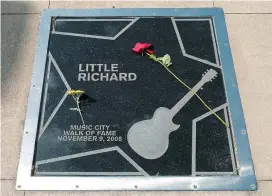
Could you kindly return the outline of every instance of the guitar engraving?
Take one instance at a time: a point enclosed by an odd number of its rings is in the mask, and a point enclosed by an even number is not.
[[[183,98],[170,109],[164,107],[160,107],[155,111],[153,116],[151,119],[147,120],[140,121],[134,124],[129,130],[127,135],[127,139],[130,146],[137,154],[146,159],[156,159],[160,157],[167,151],[169,143],[169,134],[173,131],[177,130],[180,126],[173,123],[172,119],[184,106],[195,94],[204,84],[210,81],[216,77],[217,73],[215,70],[211,69],[204,74],[202,78]]]

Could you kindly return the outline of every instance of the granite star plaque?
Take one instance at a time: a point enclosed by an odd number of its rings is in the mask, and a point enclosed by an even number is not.
[[[138,179],[140,183],[122,187],[120,189],[179,189],[205,190],[210,189],[195,182],[185,187],[162,185],[154,180],[155,186],[150,187],[141,185],[141,179],[166,179],[170,178],[191,179],[209,178],[213,179],[236,178],[240,177],[239,163],[235,140],[235,122],[241,120],[234,114],[226,80],[234,72],[226,73],[227,68],[233,70],[230,64],[226,64],[220,48],[219,31],[220,25],[216,26],[215,18],[205,15],[201,16],[163,15],[152,16],[144,15],[108,15],[78,16],[61,14],[57,17],[51,17],[47,48],[45,58],[37,125],[31,174],[32,178],[57,179],[64,177],[74,179],[82,177],[93,179],[130,179]],[[131,50],[137,42],[147,42],[153,45],[152,49],[157,56],[170,55],[172,64],[167,68],[151,59],[145,54],[137,54]],[[109,188],[90,188],[93,189],[115,189]],[[234,79],[231,87],[237,83]]]

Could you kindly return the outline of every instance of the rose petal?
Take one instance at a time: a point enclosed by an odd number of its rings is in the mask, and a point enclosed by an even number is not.
[[[147,49],[146,50],[149,54],[153,54],[155,52],[153,50]]]
[[[144,47],[144,45],[140,43],[136,43],[134,47],[134,48],[143,49]]]
[[[141,53],[146,49],[150,48],[152,45],[153,44],[145,43],[141,43],[137,42],[134,47],[135,48],[132,48],[133,51],[139,53]],[[154,52],[152,50],[148,50],[148,53],[152,54]]]
[[[152,44],[144,43],[143,42],[142,47],[146,49],[152,46]]]
[[[133,50],[133,51],[137,53],[142,53],[142,51],[143,49],[135,47],[131,49]]]

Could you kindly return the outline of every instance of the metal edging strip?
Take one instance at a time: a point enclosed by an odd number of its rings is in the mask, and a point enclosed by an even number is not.
[[[17,182],[16,186],[18,190],[257,190],[256,182],[246,129],[234,68],[226,28],[223,10],[219,8],[190,8],[140,9],[80,9],[76,10],[70,9],[50,9],[42,12],[37,49],[34,62],[34,68],[30,90],[21,151],[17,177]],[[238,176],[212,176],[164,177],[144,177],[140,176],[124,177],[85,177],[34,177],[31,175],[39,117],[40,107],[47,54],[49,36],[50,32],[51,17],[99,17],[103,16],[127,16],[125,17],[133,16],[138,17],[142,16],[153,17],[159,16],[172,17],[206,17],[204,18],[212,17],[214,21],[218,49],[225,82],[226,91],[235,139],[238,156],[238,161],[240,168]]]

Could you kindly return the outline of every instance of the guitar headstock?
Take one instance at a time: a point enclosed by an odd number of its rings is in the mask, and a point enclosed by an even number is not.
[[[216,77],[218,73],[214,70],[212,69],[210,69],[206,72],[205,73],[202,78],[203,82],[207,82],[211,81]]]

